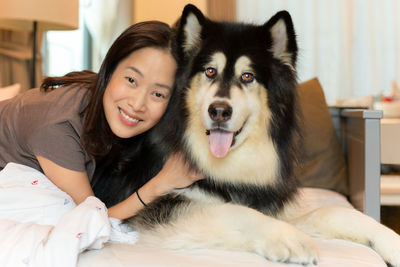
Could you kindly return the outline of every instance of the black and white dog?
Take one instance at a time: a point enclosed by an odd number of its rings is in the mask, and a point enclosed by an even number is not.
[[[297,46],[294,28],[289,14],[284,11],[278,13],[262,26],[216,22],[208,19],[193,5],[187,5],[177,25],[177,44],[181,59],[177,77],[177,85],[165,116],[150,134],[138,137],[138,150],[125,152],[120,156],[124,171],[111,170],[95,185],[95,192],[110,206],[128,196],[159,171],[167,153],[178,150],[184,153],[189,163],[206,175],[206,179],[200,181],[187,188],[176,190],[157,199],[128,221],[140,234],[140,243],[175,249],[188,248],[213,248],[254,252],[272,261],[307,264],[316,264],[318,255],[312,236],[345,239],[368,245],[378,252],[389,265],[400,266],[400,237],[391,230],[355,210],[338,207],[324,207],[303,215],[296,207],[297,184],[294,173],[294,163],[296,159],[297,120],[296,77],[295,65],[297,54]]]

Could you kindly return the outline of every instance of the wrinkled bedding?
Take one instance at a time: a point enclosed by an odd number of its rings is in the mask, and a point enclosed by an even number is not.
[[[1,267],[36,266],[68,267],[75,266],[80,253],[87,249],[100,249],[109,238],[111,229],[105,206],[101,201],[94,197],[90,197],[77,207],[70,196],[60,190],[41,173],[29,167],[17,164],[9,163],[0,173],[0,232],[1,236],[0,243],[0,263]]]
[[[272,263],[253,253],[212,250],[174,251],[165,249],[144,247],[135,243],[138,237],[137,233],[114,218],[108,218],[105,206],[100,200],[94,197],[87,198],[84,202],[77,206],[70,197],[55,186],[41,173],[29,167],[13,163],[9,163],[0,173],[0,235],[0,266],[5,267],[33,266],[48,267],[102,267],[110,266],[115,267],[138,266],[297,266],[284,264]],[[379,256],[372,250],[364,246],[341,240],[317,240],[320,253],[320,262],[318,266],[326,267],[341,266],[369,266],[373,267],[386,266]],[[302,209],[311,210],[317,207],[327,205],[340,205],[352,208],[345,198],[341,195],[331,191],[320,189],[302,188],[301,196]]]

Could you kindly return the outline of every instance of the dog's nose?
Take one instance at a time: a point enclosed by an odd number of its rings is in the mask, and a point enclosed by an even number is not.
[[[220,122],[224,122],[230,119],[232,115],[232,108],[228,103],[221,101],[217,101],[215,102],[214,102],[209,106],[208,111],[210,117],[213,121]]]

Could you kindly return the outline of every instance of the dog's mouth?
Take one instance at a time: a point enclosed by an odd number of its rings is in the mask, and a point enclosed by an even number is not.
[[[221,158],[225,157],[228,153],[230,148],[235,144],[235,138],[239,135],[243,128],[243,127],[238,130],[239,131],[234,132],[225,130],[220,128],[211,129],[207,129],[205,134],[209,136],[209,140],[210,150],[213,156],[218,157],[216,158]]]

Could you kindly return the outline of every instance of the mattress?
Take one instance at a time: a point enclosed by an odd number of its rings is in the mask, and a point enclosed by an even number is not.
[[[108,266],[117,267],[140,266],[267,266],[271,267],[286,266],[301,266],[303,265],[276,263],[271,262],[258,255],[253,253],[234,251],[212,250],[200,250],[177,251],[134,244],[112,243],[106,243],[103,249],[86,251],[79,256],[78,267],[102,267]],[[386,265],[378,254],[371,249],[365,246],[347,241],[334,239],[335,240],[316,239],[319,251],[319,267],[351,267],[358,266],[385,267]],[[329,190],[310,188],[301,188],[300,202],[304,211],[312,210],[318,207],[332,205],[338,205],[353,208],[346,198],[339,194]]]

